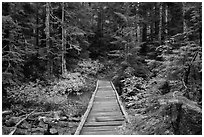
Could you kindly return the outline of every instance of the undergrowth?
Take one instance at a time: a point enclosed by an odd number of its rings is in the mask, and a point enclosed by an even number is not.
[[[123,67],[122,65],[118,70],[116,75],[112,79],[118,91],[131,119],[131,123],[123,125],[120,129],[121,134],[128,134],[151,135],[161,135],[198,134],[202,134],[202,109],[200,104],[199,95],[196,93],[195,88],[191,88],[192,85],[188,85],[188,89],[185,88],[182,80],[178,79],[179,76],[175,77],[173,75],[177,70],[173,73],[167,68],[173,66],[166,65],[164,61],[148,60],[147,65],[151,71],[149,72],[147,77],[142,77],[136,73],[137,67],[133,67],[129,64],[121,71]],[[194,96],[187,97],[186,92]],[[199,87],[197,84],[197,90]]]
[[[4,110],[11,110],[13,116],[18,116],[26,114],[35,109],[38,109],[35,111],[41,112],[58,111],[62,111],[69,117],[74,116],[81,117],[85,111],[92,93],[94,90],[96,83],[97,73],[102,67],[98,61],[87,60],[83,60],[78,63],[82,65],[73,71],[68,73],[62,78],[52,80],[44,81],[37,80],[34,82],[24,83],[18,86],[7,88],[7,94],[8,104]],[[89,68],[93,68],[90,71]]]

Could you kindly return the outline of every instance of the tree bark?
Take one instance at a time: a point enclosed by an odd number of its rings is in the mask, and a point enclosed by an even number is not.
[[[165,4],[165,18],[164,16],[165,20],[165,41],[167,39],[168,35],[168,6],[169,5]]]
[[[155,30],[154,26],[154,22],[152,21],[150,25],[150,41],[153,41],[154,30]],[[151,10],[150,15],[150,17],[154,16],[154,12],[152,12]],[[155,7],[153,7],[152,10],[154,11],[155,9]]]
[[[47,72],[48,70],[47,74],[48,72],[48,77],[50,77],[51,76],[50,71],[50,4],[48,1],[46,4],[46,20],[45,24],[46,28],[45,26],[46,41],[47,55]]]
[[[155,3],[155,12],[154,10],[155,18],[156,18],[154,26],[155,30],[154,32],[155,36],[155,39],[158,40],[159,32],[159,7],[158,3]]]
[[[8,55],[8,51],[10,51],[10,41],[5,39],[9,39],[10,37],[10,33],[12,33],[8,30],[10,29],[6,29],[1,31],[6,34],[4,36],[3,38],[2,36],[2,57]],[[8,83],[2,83],[2,106],[3,110],[5,108],[10,108],[10,104],[8,99],[7,88],[8,87],[11,85]],[[11,8],[10,3],[2,3],[2,15],[4,16],[8,16],[10,14],[10,10]],[[7,69],[9,65],[9,62],[7,61],[2,61],[2,73],[7,72]]]
[[[65,76],[67,72],[66,65],[65,53],[66,51],[65,36],[66,31],[64,27],[65,26],[64,22],[65,16],[64,5],[65,7],[64,2],[62,2],[62,25],[61,23],[62,27],[62,76],[64,77]]]
[[[103,36],[103,8],[101,2],[99,5],[98,13],[97,28],[97,34],[98,46],[101,47],[102,47],[102,43],[101,39]]]
[[[36,6],[36,47],[40,46],[39,45],[39,26],[38,28],[39,24],[39,14],[38,10],[40,9],[38,9],[39,7],[38,3],[39,4],[37,1]]]
[[[140,43],[141,41],[141,36],[140,31],[141,33],[140,27],[139,23],[138,25],[137,23],[137,42]]]
[[[163,4],[164,3],[160,2],[159,7],[159,43],[162,44],[162,29],[163,25],[162,27],[162,22],[163,16],[162,18],[163,14]]]
[[[182,104],[174,104],[173,108],[174,106],[175,108],[175,109],[172,113],[174,114],[172,115],[177,115],[176,118],[176,119],[173,123],[172,121],[173,131],[175,135],[180,135],[180,124],[182,116]]]
[[[142,42],[145,42],[147,39],[147,26],[144,22],[142,30]]]
[[[136,35],[137,39],[137,42],[140,43],[141,41],[140,27],[140,22],[137,22],[136,26],[137,28],[137,37]],[[139,9],[139,5],[140,3],[138,1],[136,8],[136,19],[139,20],[139,16],[138,13]]]
[[[182,2],[182,6],[183,18],[183,32],[186,33],[187,31],[187,26],[185,18],[185,11],[186,3],[184,2]]]

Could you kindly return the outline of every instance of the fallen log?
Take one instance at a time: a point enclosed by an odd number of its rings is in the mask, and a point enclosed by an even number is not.
[[[6,110],[8,111],[4,111],[3,110],[2,115],[8,115],[12,113],[12,111],[10,110]]]
[[[25,120],[33,113],[38,109],[36,109],[34,110],[30,113],[25,116],[27,117],[22,118],[15,126],[13,130],[9,133],[9,135],[13,135],[17,129],[20,124]]]
[[[181,104],[182,108],[187,108],[191,110],[195,111],[201,114],[202,114],[202,110],[198,105],[197,103],[191,100],[190,100],[183,96],[179,94],[178,95],[178,91],[174,91],[176,92],[170,93],[167,95],[162,96],[159,100],[158,100],[161,105],[170,104]]]

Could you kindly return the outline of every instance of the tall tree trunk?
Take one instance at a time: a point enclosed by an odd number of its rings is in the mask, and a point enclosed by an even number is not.
[[[103,36],[103,8],[101,3],[100,2],[98,14],[97,28],[97,32],[98,46],[101,47],[102,46],[102,42],[101,39]]]
[[[48,77],[50,77],[51,76],[50,71],[50,67],[51,69],[50,64],[50,4],[48,1],[46,4],[46,19],[45,26],[46,24],[45,31],[46,37],[46,41],[47,55],[47,65]]]
[[[147,23],[143,23],[142,32],[142,42],[146,42],[147,40],[148,29],[149,25]],[[144,15],[144,16],[148,18],[149,14],[148,16],[148,11],[146,11]]]
[[[141,36],[140,31],[141,33],[140,27],[139,23],[138,25],[137,23],[137,42],[140,43],[141,41]]]
[[[171,123],[173,128],[173,131],[175,135],[180,135],[181,131],[180,133],[181,129],[179,128],[181,128],[181,124],[179,123],[181,123],[182,115],[183,115],[182,108],[182,104],[175,104],[173,105],[172,106],[172,112],[173,114],[171,115],[176,115],[176,120],[175,121]]]
[[[199,30],[199,41],[201,48],[202,46],[202,25],[200,26],[198,32]],[[201,19],[202,19],[202,7],[200,7],[198,8]],[[187,26],[187,25],[186,24],[186,26]]]
[[[136,26],[137,28],[137,42],[140,43],[141,41],[140,27],[139,23],[140,25],[140,22],[137,22]],[[136,8],[136,17],[138,21],[139,19],[139,14],[138,13],[139,9],[139,5],[140,3],[138,1]]]
[[[168,6],[166,2],[165,7],[165,18],[164,16],[165,22],[165,41],[167,39],[168,35]]]
[[[66,65],[66,61],[65,56],[66,50],[65,37],[65,32],[66,34],[65,30],[66,31],[64,27],[65,27],[64,21],[65,17],[64,4],[64,2],[62,2],[62,25],[61,23],[62,27],[62,76],[65,76],[67,72]]]
[[[2,30],[3,33],[5,33],[3,38],[2,36],[2,57],[5,56],[9,55],[8,54],[8,51],[10,51],[10,46],[9,48],[10,42],[9,40],[5,40],[5,39],[9,39],[11,31],[10,33],[9,29],[5,29],[7,30]],[[8,83],[3,83],[2,81],[2,109],[6,109],[9,108],[10,110],[10,106],[11,106],[8,99],[7,88],[11,85]],[[4,7],[4,13],[2,10],[2,15],[4,16],[8,16],[10,13],[10,3],[2,3],[3,9]],[[9,65],[9,62],[8,61],[4,61],[2,60],[2,76],[4,76],[4,74],[3,73],[8,71],[7,70],[7,69]]]
[[[147,30],[146,34],[147,32],[147,38],[145,38],[149,41],[151,38],[150,34],[151,36],[151,22],[150,22],[148,23],[147,24],[146,30],[147,28],[146,32]],[[148,10],[146,14],[147,16],[148,19],[151,15],[151,14]]]
[[[141,28],[139,24],[137,24],[137,42],[140,43],[141,41]]]
[[[163,4],[164,3],[160,2],[159,7],[159,42],[161,45],[162,41],[162,29],[163,25],[162,27],[162,22],[163,16],[162,18],[163,14]]]
[[[154,29],[154,24],[153,20],[150,24],[150,41],[153,41]],[[154,16],[154,12],[151,12],[155,10],[155,7],[154,6],[151,8],[150,17],[153,17]]]
[[[159,21],[160,23],[159,16],[159,5],[156,1],[154,7],[155,5],[155,9],[154,14],[156,15],[154,15],[156,19],[155,22],[154,26],[155,30],[155,34],[154,32],[155,36],[155,40],[159,40],[159,36],[158,38],[159,34]]]
[[[37,1],[36,6],[36,47],[39,47],[39,26],[38,28],[39,24],[39,14],[38,9],[39,11],[38,7],[39,9],[39,4]]]
[[[129,54],[129,50],[130,46],[129,43],[130,43],[132,39],[132,35],[131,34],[133,33],[130,32],[129,36],[129,40],[128,38],[126,45],[125,43],[125,61],[128,62],[129,60],[129,56],[128,58]],[[125,3],[126,11],[125,12],[125,16],[128,17],[129,17],[129,3]],[[127,21],[125,27],[130,27],[131,25],[129,21]]]
[[[144,23],[142,29],[142,42],[145,42],[147,39],[147,25],[148,24]]]
[[[185,18],[185,12],[186,2],[182,2],[182,6],[183,18],[183,32],[186,33],[187,31],[187,26]]]

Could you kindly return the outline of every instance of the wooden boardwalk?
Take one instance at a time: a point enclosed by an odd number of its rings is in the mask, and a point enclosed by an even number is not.
[[[103,81],[99,80],[97,83],[96,89],[93,94],[88,106],[87,110],[82,118],[82,119],[74,135],[116,135],[118,134],[117,129],[117,127],[122,125],[125,120],[128,121],[128,118],[126,113],[122,105],[118,95],[111,81]]]

